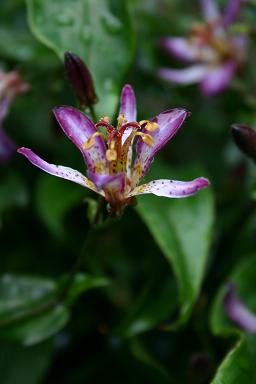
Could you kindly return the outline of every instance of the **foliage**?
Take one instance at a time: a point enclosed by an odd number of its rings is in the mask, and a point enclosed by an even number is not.
[[[255,164],[238,150],[230,134],[230,125],[237,122],[255,127],[255,31],[254,27],[255,2],[249,0],[244,8],[238,29],[250,31],[250,52],[245,65],[226,91],[213,97],[204,97],[195,85],[181,87],[161,81],[157,75],[159,68],[167,66],[180,68],[181,64],[165,54],[159,41],[162,37],[187,35],[190,24],[201,19],[198,3],[184,0],[55,0],[2,0],[0,19],[0,66],[5,71],[17,70],[30,86],[28,94],[16,97],[3,128],[17,145],[30,147],[53,163],[68,165],[85,173],[82,160],[74,147],[60,131],[51,111],[56,105],[77,105],[64,73],[64,52],[70,50],[83,59],[92,73],[99,101],[95,110],[97,119],[107,115],[116,122],[120,90],[125,82],[133,85],[137,96],[139,120],[147,119],[168,108],[184,107],[192,113],[183,127],[155,160],[148,175],[150,180],[164,178],[187,180],[201,176],[209,177],[211,187],[187,199],[169,199],[148,195],[138,197],[136,205],[127,207],[121,218],[109,220],[106,206],[92,193],[72,183],[43,174],[16,154],[9,163],[0,163],[0,235],[1,253],[0,276],[0,357],[1,384],[76,383],[100,383],[103,376],[106,383],[176,383],[249,384],[256,380],[255,358],[256,350],[256,336],[243,331],[229,320],[222,307],[227,283],[236,282],[239,298],[256,313],[255,204]]]

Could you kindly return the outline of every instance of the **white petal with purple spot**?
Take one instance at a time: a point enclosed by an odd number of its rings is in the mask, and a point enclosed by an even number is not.
[[[128,195],[133,196],[143,194],[147,194],[151,193],[160,196],[172,198],[181,198],[190,196],[194,194],[200,190],[205,188],[209,186],[209,181],[204,178],[198,178],[191,181],[186,182],[182,181],[170,180],[163,179],[159,180],[155,180],[137,187]]]
[[[51,164],[47,162],[42,159],[31,150],[23,147],[18,149],[18,152],[23,155],[34,165],[44,171],[52,175],[68,180],[81,185],[90,189],[96,192],[98,192],[93,182],[87,178],[80,172],[69,167],[62,166]],[[100,193],[103,195],[104,197],[104,193]]]

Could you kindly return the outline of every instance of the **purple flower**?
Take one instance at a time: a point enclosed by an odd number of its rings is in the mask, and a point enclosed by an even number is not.
[[[25,92],[28,90],[28,85],[23,82],[18,72],[14,71],[7,73],[0,71],[0,162],[8,161],[15,152],[17,148],[13,142],[4,131],[2,127],[2,124],[7,115],[9,111],[10,106],[13,100],[16,96]]]
[[[224,308],[225,312],[230,320],[231,320],[243,329],[243,330],[254,333],[256,332],[256,315],[252,313],[249,309],[247,309],[244,303],[237,297],[236,292],[236,286],[232,283],[228,285],[226,293],[224,297]]]
[[[50,164],[43,160],[28,148],[21,148],[17,151],[24,155],[33,164],[48,173],[75,182],[96,192],[104,197],[110,205],[113,214],[120,214],[123,207],[131,202],[134,196],[142,194],[152,193],[158,196],[163,196],[173,198],[180,198],[190,196],[209,185],[209,181],[203,177],[191,181],[157,180],[138,186],[139,182],[147,172],[156,154],[176,133],[181,126],[188,114],[186,110],[177,108],[165,111],[150,120],[136,121],[136,101],[134,92],[130,85],[125,85],[122,91],[120,109],[116,128],[109,123],[109,118],[103,117],[96,125],[82,112],[72,107],[66,106],[61,106],[54,109],[55,116],[64,132],[82,153],[87,169],[87,177],[75,170],[67,167]],[[135,148],[135,154],[133,157],[133,148]]]
[[[163,68],[159,70],[159,76],[164,79],[178,84],[185,85],[195,83],[199,83],[202,93],[206,95],[213,95],[222,91],[228,87],[232,79],[245,60],[247,44],[247,39],[244,35],[232,33],[231,27],[239,15],[243,0],[229,0],[224,13],[221,15],[217,5],[216,0],[201,0],[201,7],[205,22],[192,27],[191,35],[187,38],[179,37],[173,37],[162,39],[162,45],[169,54],[181,60],[193,64],[183,69]]]

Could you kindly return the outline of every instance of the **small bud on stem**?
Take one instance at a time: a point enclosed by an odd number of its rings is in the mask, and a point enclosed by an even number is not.
[[[67,77],[71,87],[79,100],[82,107],[87,107],[92,110],[93,105],[97,102],[97,97],[94,86],[93,81],[91,74],[89,70],[83,61],[76,55],[70,52],[66,52],[65,55],[64,60]]]

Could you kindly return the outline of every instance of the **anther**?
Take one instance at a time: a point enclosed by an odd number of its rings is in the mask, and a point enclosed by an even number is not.
[[[96,132],[83,144],[83,148],[87,150],[88,149],[89,149],[95,145],[95,141],[94,138],[98,136],[102,136],[104,135],[100,132]]]
[[[145,129],[150,132],[154,132],[155,131],[159,128],[159,124],[158,124],[155,122],[154,122],[147,120],[143,120],[139,122],[139,124],[140,126],[145,125]]]
[[[106,159],[109,161],[113,161],[117,160],[117,153],[115,149],[108,149],[106,152]]]
[[[134,135],[136,136],[140,136],[145,143],[149,146],[152,147],[154,144],[154,140],[150,134],[140,133],[142,132],[138,132]]]
[[[123,113],[120,113],[117,119],[118,125],[118,127],[121,127],[122,125],[127,123],[127,119],[125,117]]]

